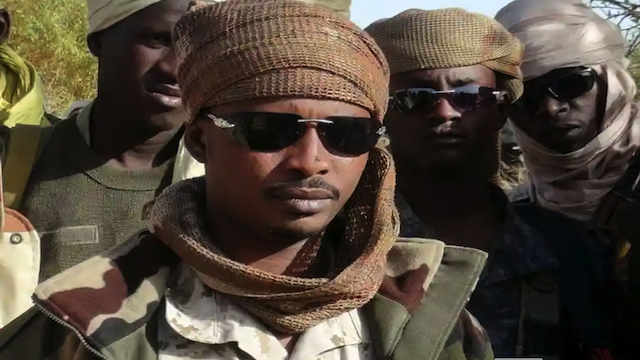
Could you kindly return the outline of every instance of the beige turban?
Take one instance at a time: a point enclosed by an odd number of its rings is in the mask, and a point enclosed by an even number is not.
[[[89,34],[98,32],[102,30],[106,29],[137,12],[163,0],[87,0],[89,23]]]
[[[432,69],[462,67],[480,64],[508,77],[505,85],[512,101],[518,100],[522,93],[522,76],[519,68],[523,49],[521,43],[498,23],[489,17],[457,8],[430,10],[409,9],[391,18],[376,21],[365,29],[376,41],[388,59],[392,74],[424,69]]]
[[[147,7],[164,0],[87,0],[89,19],[89,34],[101,31],[132,15],[133,14]],[[298,0],[304,3],[322,5],[334,11],[339,15],[349,19],[350,13],[351,0]],[[223,2],[227,0],[207,0],[213,2]]]
[[[178,80],[182,89],[183,103],[191,120],[204,107],[250,99],[278,97],[301,97],[342,101],[361,106],[369,110],[373,117],[382,120],[387,108],[389,71],[384,55],[372,39],[354,24],[324,7],[307,5],[297,1],[273,0],[258,1],[244,0],[234,0],[212,5],[198,6],[182,18],[174,28],[174,47],[181,63],[178,73]]]
[[[580,0],[515,0],[498,12],[495,18],[525,44],[525,53],[522,67],[525,80],[536,78],[555,69],[582,66],[590,66],[607,82],[607,90],[604,117],[599,135],[584,147],[568,154],[559,154],[541,145],[512,123],[513,130],[518,143],[521,147],[536,201],[543,206],[580,220],[589,220],[597,208],[602,198],[614,185],[626,169],[628,161],[640,144],[640,128],[639,107],[633,101],[636,91],[635,83],[627,69],[628,61],[625,57],[626,45],[621,32],[610,22],[602,18]]]

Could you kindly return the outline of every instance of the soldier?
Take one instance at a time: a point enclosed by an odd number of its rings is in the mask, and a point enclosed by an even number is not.
[[[40,285],[35,294],[37,307],[0,332],[0,358],[80,360],[97,358],[129,360],[174,359],[306,359],[493,360],[486,333],[463,308],[487,256],[479,250],[447,247],[439,241],[397,239],[399,220],[393,203],[395,173],[390,153],[375,146],[384,130],[382,122],[388,102],[389,67],[375,41],[349,21],[321,7],[286,0],[236,0],[194,7],[174,28],[176,52],[181,63],[178,76],[187,113],[186,146],[194,157],[206,165],[206,176],[174,184],[157,199],[151,212],[151,232],[145,231],[112,250],[76,266]]]
[[[583,296],[585,314],[594,308],[590,297],[592,284],[591,265],[573,257],[587,251],[581,246],[572,246],[577,229],[567,229],[560,214],[529,207],[512,206],[503,190],[496,183],[500,160],[499,138],[501,129],[506,122],[508,106],[521,96],[523,89],[520,67],[523,48],[518,40],[493,19],[460,9],[444,9],[429,11],[413,9],[374,23],[366,29],[378,43],[387,57],[391,70],[391,107],[386,118],[392,152],[396,161],[398,188],[396,201],[401,217],[401,236],[440,238],[448,244],[483,249],[489,253],[489,260],[467,307],[487,329],[497,358],[542,357],[546,359],[587,359],[593,349],[590,341],[585,347],[578,327],[566,318],[575,315],[564,310],[573,299],[566,295]]]
[[[34,67],[15,52],[7,43],[11,28],[11,20],[10,15],[6,9],[0,7],[0,125],[11,128],[17,124],[42,125],[47,125],[56,120],[51,116],[45,116],[44,97],[41,81]]]
[[[524,96],[510,110],[511,125],[522,151],[529,181],[511,195],[513,200],[531,203],[563,214],[590,230],[598,230],[604,241],[593,241],[593,234],[582,239],[592,248],[606,281],[611,278],[611,263],[613,258],[613,274],[616,284],[625,286],[629,245],[625,238],[614,236],[609,224],[607,196],[621,179],[640,143],[640,108],[635,101],[636,85],[627,67],[629,62],[625,57],[627,49],[624,37],[615,25],[601,17],[581,0],[541,0],[534,3],[524,0],[515,0],[498,12],[495,18],[524,43],[525,51],[522,69],[525,81]],[[634,335],[630,358],[638,357],[635,350],[638,335]],[[607,290],[599,292],[603,295],[616,292]],[[614,308],[621,308],[617,302]]]

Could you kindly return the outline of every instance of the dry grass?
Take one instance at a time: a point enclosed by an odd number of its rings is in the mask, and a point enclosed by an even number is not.
[[[34,65],[42,78],[45,87],[48,111],[61,115],[73,101],[93,97],[95,92],[96,61],[88,51],[86,44],[87,21],[85,0],[3,0],[1,6],[9,10],[12,20],[12,32],[9,42],[15,50]]]

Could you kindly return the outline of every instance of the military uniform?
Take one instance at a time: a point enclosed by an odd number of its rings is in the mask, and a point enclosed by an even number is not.
[[[579,228],[574,227],[567,217],[530,206],[510,203],[502,190],[494,185],[490,185],[493,196],[502,209],[503,226],[487,250],[489,258],[467,307],[484,326],[489,335],[496,357],[542,356],[546,359],[566,359],[584,355],[579,347],[600,348],[610,343],[610,324],[602,324],[599,319],[607,315],[594,310],[593,295],[598,291],[594,284],[598,281],[600,271],[594,267],[594,254],[584,247],[567,245],[585,243]],[[434,237],[432,232],[415,214],[399,192],[396,196],[396,202],[401,218],[401,237]],[[567,255],[560,249],[572,248],[575,256]],[[583,327],[583,333],[575,334],[575,327]],[[573,306],[576,298],[581,298],[580,306]],[[568,306],[576,307],[570,311],[565,311]],[[575,263],[566,262],[570,256]],[[560,296],[572,292],[570,297]],[[588,317],[598,318],[591,322]],[[539,224],[550,224],[546,228]]]

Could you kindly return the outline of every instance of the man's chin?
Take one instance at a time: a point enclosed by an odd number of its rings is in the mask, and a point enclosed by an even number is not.
[[[301,241],[309,238],[321,233],[327,227],[328,223],[325,216],[321,216],[321,214],[315,214],[317,215],[301,217],[296,219],[283,222],[275,226],[271,226],[271,231],[279,236],[296,241]]]

